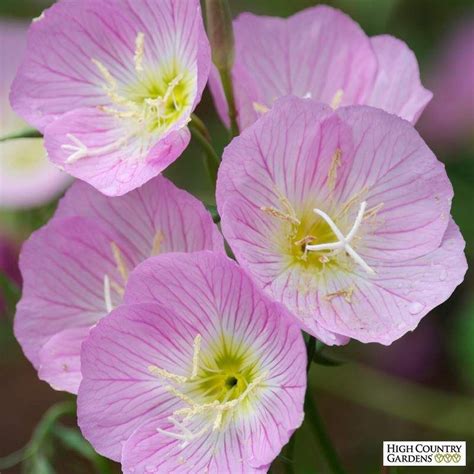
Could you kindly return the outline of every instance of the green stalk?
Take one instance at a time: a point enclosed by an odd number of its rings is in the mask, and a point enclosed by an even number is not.
[[[220,163],[220,160],[211,143],[209,139],[205,135],[201,129],[200,123],[202,121],[197,122],[193,119],[188,125],[191,132],[193,138],[199,143],[203,150],[206,158],[206,163],[209,174],[214,187],[217,179],[217,174]],[[205,129],[208,136],[207,130]]]
[[[233,87],[231,73],[229,70],[223,69],[219,71],[224,92],[228,106],[228,114],[230,122],[230,132],[232,137],[239,135],[239,129],[237,121],[237,114]]]
[[[313,432],[318,441],[332,473],[337,474],[345,474],[344,468],[343,468],[338,455],[333,446],[318,410],[315,402],[308,389],[306,393],[305,402],[305,415],[308,419]]]

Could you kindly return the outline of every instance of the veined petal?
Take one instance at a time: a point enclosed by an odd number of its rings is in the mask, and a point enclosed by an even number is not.
[[[206,249],[224,253],[223,239],[209,213],[199,201],[164,178],[157,177],[139,189],[117,198],[106,197],[91,186],[79,181],[73,184],[61,201],[55,215],[48,225],[32,235],[25,245],[21,255],[21,269],[25,283],[23,295],[18,307],[15,322],[15,332],[27,356],[40,371],[40,376],[58,389],[76,390],[80,380],[80,371],[71,369],[80,365],[65,360],[70,370],[58,375],[63,363],[61,358],[72,356],[71,349],[78,356],[80,344],[80,330],[88,329],[113,308],[121,303],[128,275],[136,265],[151,256],[167,252],[191,252]],[[78,336],[75,346],[69,345],[63,355],[62,340]],[[51,360],[43,360],[40,351]]]
[[[422,86],[418,64],[415,55],[404,42],[388,35],[382,35],[371,38],[371,42],[378,60],[378,68],[375,82],[371,95],[365,103],[397,115],[411,122],[415,123],[431,99],[433,94]]]
[[[40,18],[32,24],[28,37],[27,53],[14,83],[11,98],[15,110],[33,125],[43,130],[46,125],[61,115],[73,109],[108,104],[110,100],[104,90],[104,78],[91,59],[99,60],[116,79],[126,84],[135,82],[134,60],[137,34],[142,32],[145,36],[144,60],[157,66],[164,61],[176,56],[188,67],[194,63],[199,53],[203,76],[208,75],[209,63],[205,58],[209,47],[203,39],[203,30],[198,1],[192,0],[184,2],[137,0],[130,2],[126,0],[65,0],[46,10]],[[199,79],[199,95],[206,83]]]
[[[103,193],[110,196],[120,196],[140,186],[159,174],[170,164],[177,159],[190,142],[190,131],[186,128],[182,128],[178,131],[172,131],[163,138],[132,134],[120,124],[116,118],[96,109],[78,109],[62,116],[47,127],[45,144],[51,160],[69,173],[88,182]],[[81,157],[81,149],[85,153]]]
[[[187,325],[174,313],[157,305],[123,305],[114,310],[109,317],[102,319],[83,344],[81,359],[83,379],[79,388],[78,401],[78,423],[84,435],[99,453],[118,461],[121,457],[122,445],[145,420],[170,413],[181,402],[164,389],[165,384],[149,370],[150,366],[159,365],[169,371],[185,375],[186,362],[192,359],[192,345],[185,343],[195,335]]]
[[[325,6],[317,6],[298,13],[287,19],[272,17],[261,17],[246,13],[240,15],[234,22],[236,49],[236,58],[233,73],[236,98],[239,115],[239,123],[242,129],[252,124],[260,115],[254,104],[271,107],[276,99],[290,94],[302,97],[309,97],[330,104],[339,92],[344,91],[339,101],[342,105],[363,103],[369,96],[376,73],[377,63],[370,41],[357,24],[341,11]],[[214,77],[210,84],[221,116],[226,117],[220,89]]]
[[[62,218],[74,216],[83,216],[97,220],[116,232],[125,243],[133,267],[151,256],[169,252],[189,252],[203,250],[211,250],[224,252],[223,238],[209,213],[201,202],[185,191],[178,188],[163,176],[158,176],[138,189],[124,196],[112,198],[104,196],[91,186],[81,182],[75,183],[59,203],[55,218]]]
[[[388,265],[409,265],[437,251],[441,244],[449,222],[452,188],[443,167],[409,123],[381,110],[365,106],[345,107],[332,111],[313,101],[289,97],[279,100],[267,114],[232,141],[225,151],[217,182],[217,201],[224,234],[239,262],[271,297],[282,303],[295,315],[306,330],[327,343],[345,343],[348,337],[359,337],[359,330],[368,310],[350,303],[361,294],[359,278],[374,284]],[[345,305],[355,308],[350,319],[332,311],[332,304]],[[366,297],[374,315],[382,303],[378,293]],[[382,340],[384,336],[383,323],[373,324],[372,340]],[[440,292],[437,304],[451,294]],[[422,279],[418,291],[428,283]],[[396,325],[401,319],[392,315]]]
[[[331,281],[326,289],[328,294],[336,294],[340,290],[353,285],[354,289],[349,302],[341,296],[327,300],[321,293],[320,324],[329,329],[364,342],[377,342],[388,345],[410,331],[414,330],[422,318],[434,308],[446,300],[463,280],[467,267],[464,251],[465,243],[456,224],[451,219],[439,248],[420,257],[406,261],[384,263],[378,267],[377,276],[368,280],[362,271],[357,275],[342,275],[339,279]]]
[[[302,421],[301,408],[304,396],[306,359],[301,334],[292,318],[281,305],[270,302],[253,284],[249,277],[232,261],[223,255],[209,252],[187,253],[166,254],[145,261],[131,274],[126,291],[125,300],[127,304],[150,301],[166,305],[201,336],[204,354],[224,346],[224,353],[244,353],[265,377],[261,390],[266,402],[258,396],[251,404],[249,413],[236,413],[227,425],[210,437],[206,433],[181,452],[175,442],[152,431],[153,422],[147,422],[132,435],[125,445],[123,452],[124,469],[149,465],[150,469],[179,470],[186,472],[206,467],[213,472],[257,472],[269,464]],[[277,421],[275,413],[280,413]],[[167,424],[163,429],[169,431]]]
[[[61,390],[73,393],[77,393],[81,379],[80,354],[82,343],[88,336],[90,329],[89,327],[80,328],[66,329],[52,336],[42,347],[39,354],[39,366],[38,375],[40,379],[44,380],[57,390]]]
[[[22,298],[18,304],[15,319],[15,335],[27,356],[36,368],[41,367],[40,349],[54,335],[65,330],[75,328],[89,328],[108,312],[104,300],[104,275],[109,275],[111,279],[120,279],[109,243],[114,239],[98,225],[89,219],[74,217],[50,222],[47,226],[35,232],[24,245],[20,258],[20,267],[24,283]],[[116,304],[120,301],[115,291],[112,295],[112,302]]]
[[[443,164],[437,160],[435,156],[412,126],[397,117],[373,108],[359,106],[342,108],[335,113],[353,130],[354,150],[346,159],[343,148],[339,175],[335,190],[341,202],[346,202],[365,189],[365,198],[369,208],[380,206],[374,219],[373,230],[364,240],[365,244],[361,253],[371,259],[385,260],[416,258],[436,249],[441,242],[449,221],[453,190]]]
[[[121,195],[138,187],[161,172],[180,155],[189,142],[190,136],[186,126],[200,98],[209,74],[210,52],[204,29],[198,0],[181,1],[123,0],[67,0],[51,7],[31,26],[26,56],[12,88],[11,99],[14,108],[24,118],[43,132],[50,159],[70,174],[88,182],[107,195]]]

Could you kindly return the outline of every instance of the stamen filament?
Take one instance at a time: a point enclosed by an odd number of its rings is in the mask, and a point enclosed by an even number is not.
[[[109,275],[104,275],[104,300],[107,313],[110,313],[113,309],[112,301],[111,296],[110,280],[108,276]]]

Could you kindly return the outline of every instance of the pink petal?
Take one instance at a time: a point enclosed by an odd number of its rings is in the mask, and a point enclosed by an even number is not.
[[[321,298],[319,322],[329,330],[335,331],[363,342],[377,342],[388,345],[410,331],[414,330],[422,318],[434,308],[449,298],[457,286],[462,282],[467,269],[467,264],[464,252],[465,242],[452,218],[439,248],[423,256],[405,261],[383,263],[378,269],[376,277],[368,279],[363,273],[356,276],[344,275],[337,281],[332,281],[327,289],[327,293],[333,293],[354,283],[355,289],[350,303],[343,298],[332,298],[329,302]]]
[[[207,252],[187,254],[168,254],[147,260],[137,267],[130,277],[126,290],[125,301],[131,303],[148,301],[166,305],[194,328],[196,334],[201,334],[204,341],[215,341],[221,339],[223,333],[232,335],[234,344],[250,345],[263,369],[270,374],[265,384],[274,388],[266,392],[265,402],[258,403],[258,412],[253,419],[243,417],[237,424],[237,430],[209,440],[203,436],[202,443],[213,442],[215,455],[208,449],[201,450],[197,440],[195,453],[188,448],[180,454],[192,465],[207,465],[210,471],[227,472],[227,466],[234,466],[235,472],[253,472],[269,464],[302,421],[300,409],[303,402],[305,382],[305,351],[300,333],[289,314],[279,305],[271,303],[253,284],[248,276],[232,261],[223,255]],[[181,461],[174,443],[158,446],[165,441],[158,436],[149,437],[152,432],[151,425],[147,424],[136,432],[125,445],[123,453],[125,468],[148,465],[168,470],[178,469]],[[275,413],[280,414],[276,420]]]
[[[284,209],[289,205],[297,216],[312,212],[315,207],[333,215],[347,203],[355,200],[348,213],[348,222],[353,222],[360,203],[367,200],[367,209],[379,208],[373,219],[364,221],[357,247],[359,254],[376,273],[383,272],[386,265],[420,258],[439,249],[449,220],[452,190],[444,169],[409,123],[378,109],[363,106],[343,107],[334,112],[310,100],[286,98],[278,101],[269,113],[247,129],[226,148],[217,182],[217,200],[224,234],[239,262],[269,295],[285,305],[300,321],[303,328],[328,344],[341,344],[357,333],[359,313],[355,312],[349,322],[337,315],[329,325],[325,319],[330,313],[331,301],[344,298],[336,293],[352,289],[350,278],[368,277],[358,264],[347,272],[320,272],[294,261],[294,256],[288,247],[288,223],[266,212],[265,208]],[[340,150],[340,162],[331,184],[329,177],[336,150]],[[376,297],[374,307],[379,307],[381,301]]]
[[[192,359],[192,338],[196,336],[177,315],[157,305],[143,304],[131,306],[123,305],[113,311],[110,316],[101,320],[83,344],[81,357],[83,380],[80,385],[78,397],[78,423],[84,435],[99,453],[118,461],[121,457],[122,445],[130,436],[136,428],[140,426],[147,420],[166,413],[171,414],[180,401],[164,390],[162,381],[148,370],[149,365],[157,365],[169,371],[184,375],[183,366]]]
[[[433,94],[422,86],[417,60],[414,54],[404,42],[388,35],[382,35],[371,38],[371,42],[378,59],[378,70],[374,86],[371,95],[365,103],[397,115],[413,123],[417,121],[422,112],[431,99]]]
[[[118,239],[90,220],[78,217],[68,219],[53,220],[45,227],[35,232],[24,245],[20,257],[20,267],[24,281],[22,298],[17,306],[14,329],[16,337],[19,341],[26,355],[37,369],[41,365],[40,351],[42,347],[52,336],[65,330],[77,328],[89,328],[107,313],[104,297],[104,274],[117,281],[121,281],[112,254],[110,242]],[[120,300],[116,293],[112,292],[113,303],[117,304]]]
[[[368,190],[365,198],[369,208],[382,205],[381,209],[377,212],[374,228],[364,240],[366,249],[361,250],[361,254],[377,261],[409,259],[421,256],[438,248],[441,242],[449,221],[453,190],[442,163],[438,160],[411,125],[397,117],[369,107],[346,107],[336,111],[337,115],[351,128],[354,141],[354,149],[349,152],[347,161],[343,148],[342,163],[335,191],[341,202],[345,202],[364,188]]]
[[[40,376],[49,382],[56,388],[75,389],[74,386],[62,385],[57,372],[62,367],[60,359],[43,362],[39,353],[44,345],[53,345],[45,351],[48,356],[62,350],[60,346],[63,337],[57,333],[69,335],[67,331],[90,327],[108,312],[109,305],[106,301],[106,276],[109,282],[112,308],[121,303],[123,291],[128,275],[136,265],[151,256],[166,252],[190,252],[207,249],[224,253],[223,238],[208,212],[198,200],[186,192],[177,188],[163,177],[157,177],[139,189],[117,198],[106,197],[92,187],[82,182],[76,182],[61,201],[54,217],[48,225],[32,235],[25,245],[21,255],[21,268],[25,282],[23,295],[18,307],[15,322],[16,334],[27,356],[37,368],[42,367]]]
[[[352,104],[363,103],[369,96],[376,72],[377,62],[369,40],[357,24],[340,11],[326,6],[317,6],[298,13],[287,19],[268,17],[260,17],[246,13],[239,16],[234,23],[236,46],[236,58],[233,74],[235,91],[238,108],[240,128],[244,129],[259,117],[253,106],[254,102],[270,107],[277,98],[291,94],[301,97],[309,95],[314,99],[330,104],[338,90],[343,90],[342,104]],[[226,116],[218,86],[214,77],[210,83],[212,92],[216,96],[221,116]]]
[[[56,334],[49,339],[40,350],[39,357],[39,367],[38,374],[39,378],[48,382],[53,388],[73,393],[77,393],[81,379],[80,354],[82,343],[88,336],[90,329],[90,327],[67,329]]]
[[[70,182],[70,178],[48,162],[41,139],[23,139],[0,142],[0,207],[13,209],[38,206],[48,202],[64,190]],[[0,62],[1,66],[0,87],[0,135],[6,135],[26,127],[26,123],[11,109],[8,98],[11,85],[26,47],[27,22],[9,19],[0,21]]]
[[[201,202],[185,191],[178,188],[164,177],[160,176],[124,196],[112,198],[106,197],[85,183],[76,182],[59,203],[55,218],[63,218],[77,215],[92,218],[101,222],[116,233],[126,244],[127,254],[133,267],[152,255],[159,253],[174,252],[189,252],[203,250],[212,250],[224,253],[223,238],[209,213]]]
[[[190,135],[188,128],[170,132],[165,138],[156,137],[153,141],[148,138],[142,140],[135,136],[130,136],[128,140],[123,139],[130,133],[123,128],[116,118],[95,109],[78,109],[62,116],[46,128],[45,145],[52,161],[63,168],[70,174],[88,182],[105,194],[111,196],[122,195],[140,186],[159,174],[170,164],[177,159],[189,143]],[[90,150],[105,150],[96,156],[86,156],[73,162],[69,162],[73,151],[64,147],[74,146],[71,135],[78,139]]]
[[[224,433],[208,433],[203,439],[196,442],[197,446],[192,445],[184,449],[180,448],[180,441],[173,440],[157,432],[156,426],[166,426],[161,418],[157,417],[146,422],[136,430],[124,445],[122,455],[122,469],[125,474],[132,474],[136,472],[175,472],[192,474],[199,472],[204,472],[224,474],[253,474],[267,472],[267,465],[259,469],[242,462],[245,451],[243,447],[245,442],[238,430],[232,428]],[[219,446],[218,454],[213,456],[213,451]],[[257,443],[259,447],[262,443]]]
[[[91,59],[97,59],[108,69],[115,78],[125,84],[135,80],[134,62],[135,42],[138,32],[145,33],[145,60],[158,65],[171,55],[177,54],[185,67],[191,66],[196,60],[203,69],[199,73],[196,101],[204,88],[209,68],[209,47],[205,39],[198,0],[184,2],[137,0],[130,2],[123,0],[82,0],[61,2],[46,10],[40,18],[32,23],[28,37],[27,53],[13,86],[11,99],[15,110],[30,123],[42,130],[49,123],[68,111],[80,108],[108,104],[109,100],[103,88],[103,78]]]

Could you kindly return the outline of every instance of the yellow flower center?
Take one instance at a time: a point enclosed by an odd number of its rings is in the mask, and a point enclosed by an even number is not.
[[[258,391],[268,377],[268,373],[262,371],[249,347],[244,348],[241,344],[237,346],[233,346],[231,336],[222,336],[215,346],[210,347],[205,351],[201,351],[201,336],[197,335],[194,340],[192,364],[190,376],[178,375],[153,365],[148,367],[149,372],[159,378],[169,382],[165,389],[184,402],[185,406],[174,411],[168,419],[174,426],[174,430],[165,430],[157,428],[159,432],[169,437],[182,441],[182,447],[210,430],[216,431],[228,424],[237,413],[245,412],[251,409],[254,397],[258,397]],[[193,432],[190,425],[197,419],[201,422],[201,428]]]
[[[158,66],[146,63],[146,39],[144,33],[138,32],[135,42],[134,65],[134,75],[132,80],[126,83],[119,82],[104,64],[96,58],[91,59],[103,79],[102,86],[110,101],[109,105],[99,107],[103,112],[124,122],[123,126],[129,132],[114,142],[101,147],[91,148],[84,144],[79,138],[72,134],[67,135],[70,142],[62,145],[62,149],[71,152],[66,163],[73,163],[82,158],[90,156],[97,156],[115,151],[124,146],[133,138],[139,138],[143,144],[143,152],[147,150],[154,142],[169,131],[174,124],[184,117],[190,114],[195,96],[197,84],[196,74],[182,66],[176,57]]]

